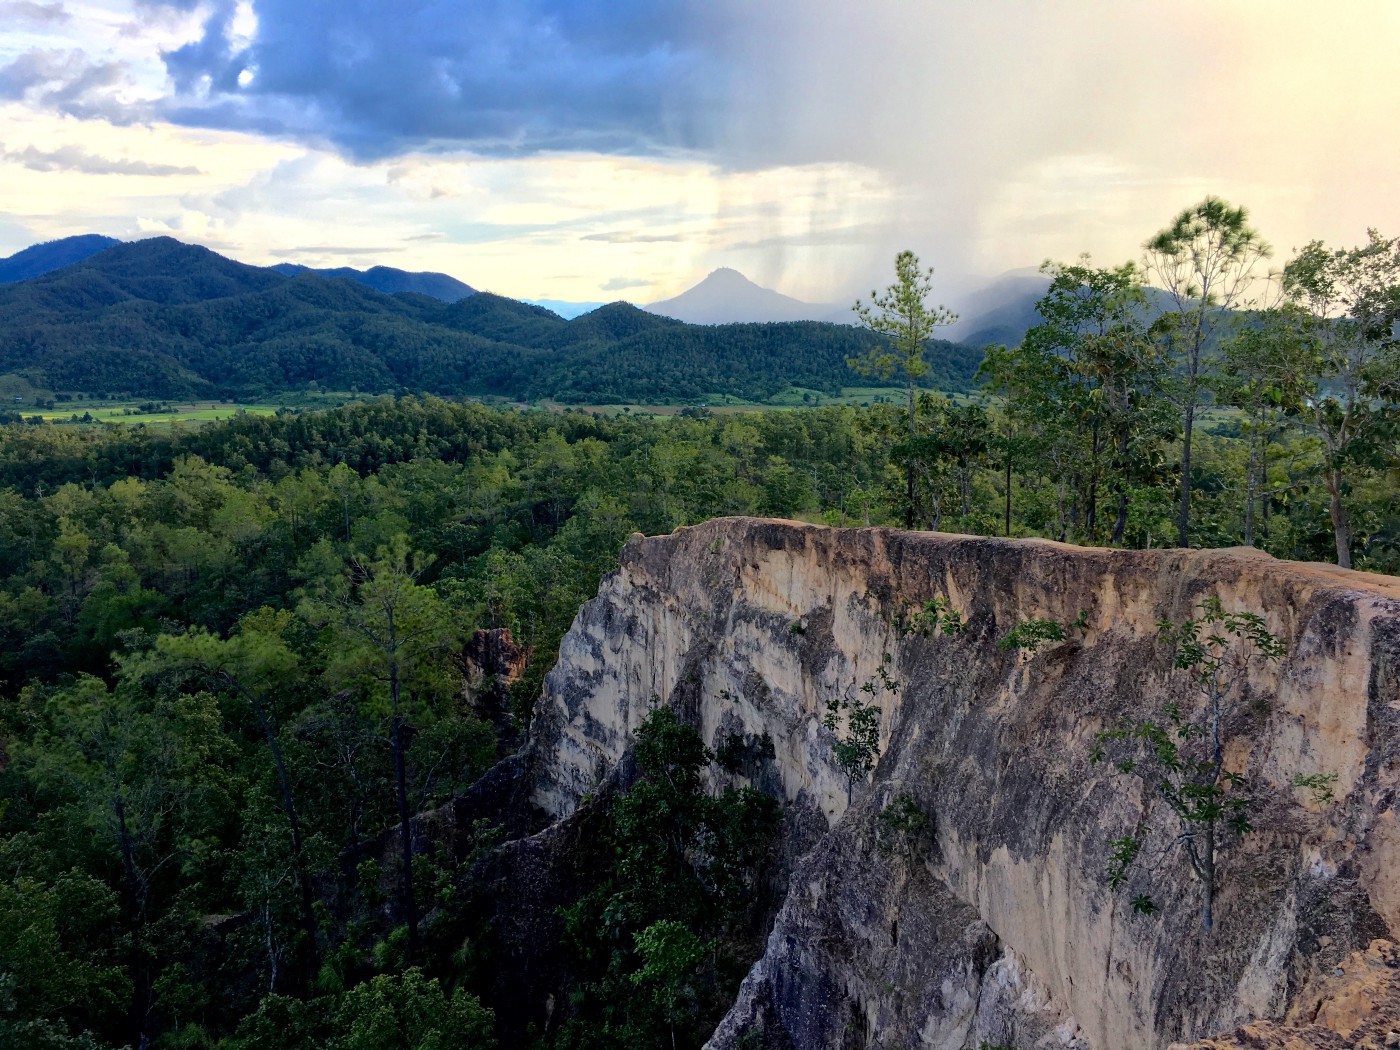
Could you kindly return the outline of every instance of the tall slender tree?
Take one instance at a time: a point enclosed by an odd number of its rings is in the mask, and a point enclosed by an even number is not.
[[[925,355],[927,344],[937,327],[953,323],[958,317],[941,305],[933,306],[927,301],[932,292],[933,268],[923,269],[915,252],[903,251],[895,257],[896,280],[882,292],[872,290],[869,301],[858,300],[853,308],[861,324],[870,330],[886,337],[887,342],[872,348],[866,354],[848,359],[848,364],[858,372],[887,382],[899,375],[905,380],[907,403],[906,497],[905,526],[912,529],[915,518],[916,490],[916,385],[929,369]]]
[[[1166,295],[1171,306],[1159,321],[1158,331],[1173,356],[1177,374],[1176,397],[1182,420],[1180,497],[1178,509],[1178,546],[1189,545],[1192,451],[1195,418],[1205,390],[1205,357],[1233,312],[1248,303],[1257,264],[1271,254],[1271,248],[1249,223],[1247,210],[1210,195],[1185,211],[1145,243],[1145,265],[1149,275]]]
[[[407,767],[411,719],[451,690],[439,658],[458,635],[453,619],[435,590],[418,582],[425,565],[400,534],[372,560],[354,563],[323,599],[306,604],[308,618],[329,628],[328,680],[339,685],[360,687],[368,709],[385,718],[393,758],[395,803],[400,826],[401,875],[399,889],[401,917],[407,929],[407,951],[410,964],[419,960],[419,940],[413,878],[413,841]]]

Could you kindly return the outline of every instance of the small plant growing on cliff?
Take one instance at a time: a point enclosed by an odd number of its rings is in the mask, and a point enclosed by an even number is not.
[[[1082,609],[1074,620],[1064,624],[1054,620],[1031,618],[1021,620],[997,644],[998,648],[1010,651],[1022,650],[1033,654],[1043,646],[1064,641],[1072,630],[1085,631],[1088,626],[1088,610]]]
[[[908,792],[901,792],[882,810],[877,818],[877,848],[885,855],[895,853],[911,860],[920,856],[925,848],[932,832],[932,821]]]
[[[859,691],[865,696],[839,695],[827,701],[827,711],[822,724],[835,735],[834,755],[847,777],[848,801],[855,783],[864,779],[874,767],[878,753],[880,709],[876,702],[881,693],[897,693],[899,686],[887,670],[891,657],[887,652],[874,675],[861,685]]]
[[[967,623],[962,613],[953,608],[949,600],[942,596],[934,596],[898,624],[901,635],[907,636],[931,637],[937,634],[959,634],[966,630]]]
[[[1208,931],[1213,928],[1218,875],[1217,858],[1225,834],[1242,835],[1251,831],[1249,785],[1241,774],[1225,769],[1225,703],[1242,685],[1250,665],[1256,661],[1275,661],[1285,653],[1285,644],[1267,630],[1262,616],[1251,612],[1227,613],[1218,597],[1211,596],[1198,605],[1199,616],[1179,623],[1163,620],[1158,626],[1162,639],[1175,647],[1174,668],[1188,672],[1205,702],[1200,716],[1190,719],[1176,703],[1166,705],[1164,720],[1147,720],[1098,734],[1091,757],[1094,762],[1106,760],[1111,745],[1129,745],[1115,764],[1119,772],[1139,776],[1151,793],[1165,802],[1176,818],[1178,831],[1161,855],[1181,845],[1202,888],[1202,927]],[[1130,834],[1112,842],[1107,881],[1113,889],[1122,884],[1143,850],[1143,840]],[[1157,912],[1157,904],[1146,894],[1133,899],[1133,909],[1145,914]]]
[[[1291,786],[1308,791],[1314,804],[1321,806],[1331,804],[1335,799],[1334,789],[1339,778],[1339,774],[1335,772],[1329,772],[1295,776],[1291,782]]]
[[[997,642],[997,647],[1004,650],[1023,650],[1033,654],[1044,645],[1062,642],[1066,637],[1064,628],[1059,622],[1046,619],[1027,618],[1018,622],[1007,635]]]

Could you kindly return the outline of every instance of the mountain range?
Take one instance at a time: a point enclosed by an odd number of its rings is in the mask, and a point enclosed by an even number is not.
[[[384,266],[374,266],[367,270],[360,270],[348,267],[318,269],[291,263],[280,263],[269,268],[288,276],[308,272],[329,278],[345,278],[387,294],[411,293],[424,295],[449,303],[456,302],[475,293],[475,289],[449,275],[433,272],[411,272]]]
[[[0,375],[22,373],[54,390],[141,397],[254,396],[316,385],[323,389],[487,395],[581,403],[694,401],[726,396],[765,401],[792,387],[834,394],[842,387],[864,383],[846,362],[876,345],[877,337],[863,329],[811,321],[694,325],[616,302],[570,320],[537,306],[478,291],[450,303],[415,290],[388,295],[361,280],[369,271],[328,276],[312,270],[253,267],[166,236],[102,247],[73,264],[0,287]],[[950,390],[969,390],[982,353],[975,348],[939,341],[931,342],[929,385]]]
[[[698,284],[672,298],[641,306],[645,311],[693,324],[707,325],[812,320],[844,325],[854,323],[849,304],[803,302],[757,284],[727,266],[713,271]],[[1040,318],[1034,307],[1049,283],[1037,270],[1010,271],[994,279],[964,281],[951,299],[960,319],[943,333],[947,339],[980,348],[997,343],[1016,344]],[[306,272],[329,278],[345,278],[386,294],[415,293],[452,304],[474,293],[473,287],[445,273],[413,272],[379,265],[363,271],[349,267],[314,268],[288,262],[268,267],[286,277]],[[75,263],[122,242],[99,235],[82,235],[27,248],[0,262],[0,285],[28,279]],[[578,317],[606,304],[552,299],[524,300],[567,319]]]

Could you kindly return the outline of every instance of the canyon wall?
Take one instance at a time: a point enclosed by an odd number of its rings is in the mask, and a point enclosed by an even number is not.
[[[1152,1050],[1273,1022],[1325,1027],[1323,1004],[1355,953],[1386,953],[1400,926],[1400,580],[1278,560],[1256,551],[1135,551],[734,518],[628,542],[617,571],[578,615],[537,707],[529,750],[534,804],[562,821],[614,773],[651,704],[673,705],[715,747],[736,736],[764,744],[749,780],[781,797],[806,839],[766,947],[710,1046],[938,1048],[990,1045]],[[1158,621],[1187,619],[1208,595],[1232,611],[1257,611],[1288,649],[1279,662],[1255,661],[1227,708],[1227,767],[1250,778],[1254,831],[1224,849],[1214,930],[1200,928],[1200,889],[1180,848],[1135,868],[1125,885],[1111,891],[1104,880],[1113,840],[1137,829],[1153,849],[1171,847],[1171,815],[1135,778],[1089,758],[1097,733],[1161,711],[1171,701],[1198,712],[1202,699],[1159,637]],[[869,781],[849,786],[822,719],[833,696],[873,696],[880,708],[879,761]],[[1063,639],[1027,653],[996,645],[1021,619],[1075,623]],[[898,624],[936,597],[967,619],[962,633],[907,634]],[[916,806],[931,821],[928,833],[891,846],[878,815],[893,803]],[[1312,773],[1334,778],[1331,802],[1291,783]],[[1128,901],[1150,891],[1162,912],[1140,915]],[[883,668],[898,688],[856,693]],[[1327,1046],[1314,1041],[1209,1045]]]

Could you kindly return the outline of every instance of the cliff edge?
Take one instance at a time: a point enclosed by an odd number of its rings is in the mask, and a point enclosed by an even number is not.
[[[619,769],[633,733],[654,702],[673,706],[715,748],[732,739],[766,742],[745,779],[783,799],[802,854],[763,952],[710,1047],[879,1048],[1066,1047],[1088,1050],[1159,1050],[1175,1043],[1196,1047],[1400,1046],[1400,970],[1392,942],[1400,927],[1400,579],[1278,561],[1257,551],[1115,551],[1066,545],[733,518],[627,543],[618,568],[576,618],[538,704],[529,748],[533,802],[560,821]],[[1215,929],[1201,930],[1198,884],[1179,849],[1111,891],[1104,880],[1114,840],[1133,828],[1166,827],[1161,800],[1142,793],[1139,780],[1089,759],[1097,733],[1176,703],[1197,710],[1202,700],[1157,634],[1159,620],[1185,620],[1210,595],[1232,611],[1256,611],[1288,648],[1279,662],[1256,662],[1228,711],[1228,768],[1250,778],[1254,830],[1223,851]],[[829,700],[876,680],[882,666],[897,688],[870,692],[880,709],[878,762],[869,780],[850,788],[822,721]],[[1021,619],[1075,623],[1065,636],[1028,653],[996,645]],[[935,597],[966,618],[965,631],[924,635],[899,626]],[[927,816],[928,834],[892,850],[879,815],[896,802]],[[1298,775],[1328,780],[1331,800],[1291,785]],[[1128,902],[1149,887],[1162,910],[1140,915]],[[1364,996],[1347,983],[1363,965],[1369,981]]]

